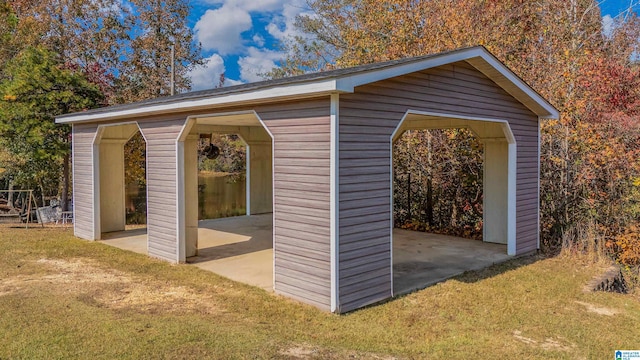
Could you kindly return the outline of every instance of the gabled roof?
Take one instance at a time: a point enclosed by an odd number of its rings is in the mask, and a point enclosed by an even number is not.
[[[93,122],[207,109],[213,107],[253,104],[271,101],[311,97],[334,93],[352,93],[356,87],[379,81],[460,61],[466,61],[497,84],[541,118],[559,118],[559,112],[538,93],[510,70],[485,48],[481,46],[477,46],[437,54],[369,64],[348,68],[327,71],[208,90],[190,92],[132,103],[107,107],[59,116],[55,119],[57,123]]]

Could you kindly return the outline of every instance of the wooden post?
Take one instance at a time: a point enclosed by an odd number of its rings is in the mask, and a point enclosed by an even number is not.
[[[32,192],[33,194],[33,190],[29,190],[29,198],[27,208],[27,217],[25,227],[26,225],[26,229],[28,229],[28,226],[30,221],[31,211],[31,207],[33,199]]]

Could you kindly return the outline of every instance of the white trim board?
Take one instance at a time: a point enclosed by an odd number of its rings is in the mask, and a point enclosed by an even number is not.
[[[339,153],[339,94],[332,94],[330,108],[330,126],[331,130],[330,149],[330,247],[331,301],[331,312],[338,312],[340,304],[339,300],[339,208]]]

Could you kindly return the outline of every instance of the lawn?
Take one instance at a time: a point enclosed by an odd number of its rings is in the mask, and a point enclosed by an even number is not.
[[[389,302],[340,316],[327,313],[264,291],[237,283],[189,265],[172,265],[101,244],[75,239],[69,229],[16,229],[0,224],[0,355],[0,359],[25,358],[67,359],[160,358],[350,358],[445,358],[449,359],[530,358],[602,359],[613,358],[615,349],[640,349],[640,298],[636,295],[582,292],[584,285],[602,270],[602,266],[589,264],[579,259],[562,257],[551,258],[533,257],[519,259],[478,272],[473,272]]]

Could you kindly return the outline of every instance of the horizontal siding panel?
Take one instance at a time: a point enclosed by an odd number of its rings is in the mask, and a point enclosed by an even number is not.
[[[308,141],[304,143],[304,150],[321,150],[330,151],[330,143],[327,141]],[[300,150],[300,142],[299,140],[288,142],[281,141],[277,141],[274,146],[276,151],[281,150]]]
[[[297,287],[306,289],[308,291],[321,296],[323,299],[330,296],[330,281],[325,281],[317,277],[302,280],[289,276],[285,273],[281,274],[276,274],[275,279],[276,284],[284,284]]]
[[[329,157],[324,158],[316,159],[300,159],[290,158],[285,161],[276,161],[277,165],[283,164],[281,165],[296,166],[304,166],[309,168],[312,167],[321,167],[329,169],[330,163]]]
[[[300,236],[306,238],[307,238],[312,234],[323,236],[325,240],[328,244],[329,240],[330,231],[328,227],[324,226],[320,226],[307,224],[299,222],[289,221],[280,221],[278,226],[278,230],[283,229],[291,230],[301,232]]]
[[[370,189],[373,190],[390,189],[390,175],[385,181],[377,181],[360,183],[356,182],[351,183],[347,184],[340,183],[339,187],[341,195],[348,192],[355,192],[366,191]]]
[[[386,203],[384,203],[384,198],[381,198],[380,203],[370,202],[365,202],[361,206],[349,208],[340,208],[340,217],[343,218],[357,217],[367,215],[379,214],[383,213],[389,216],[391,209],[390,199],[387,199]]]
[[[296,206],[307,208],[323,210],[329,211],[330,207],[329,200],[325,193],[316,193],[310,192],[310,195],[304,196],[306,195],[300,193],[292,194],[285,192],[276,198],[275,202],[276,204]]]
[[[340,199],[341,209],[343,205],[352,201],[360,201],[377,198],[388,197],[388,199],[391,195],[390,189],[388,188],[386,189],[379,189],[368,191],[360,191],[350,192],[343,194],[341,194]]]
[[[324,247],[328,252],[329,248],[329,236],[325,233],[320,233],[318,234],[309,232],[307,233],[303,233],[299,231],[279,226],[275,230],[275,236],[278,241],[282,241],[284,242],[296,239],[303,239],[307,241],[318,243],[318,247]]]
[[[351,241],[345,244],[341,242],[339,246],[340,253],[353,251],[363,249],[380,245],[383,245],[390,249],[391,246],[390,241],[390,237],[378,234],[378,236],[376,236],[358,241]]]
[[[305,248],[301,246],[297,243],[294,245],[290,245],[286,244],[276,243],[274,249],[279,252],[286,254],[296,255],[301,256],[305,258],[322,261],[326,261],[326,249],[317,250]]]
[[[346,185],[350,184],[354,184],[371,183],[379,181],[382,179],[386,179],[390,178],[390,173],[388,170],[386,173],[376,174],[365,175],[361,175],[345,176],[340,178],[340,183]]]
[[[290,285],[275,283],[275,292],[293,299],[309,304],[326,311],[330,311],[330,300],[319,296],[309,296],[309,294],[300,291],[298,288],[289,286]],[[302,296],[301,294],[305,295],[307,296]]]
[[[362,293],[367,291],[372,288],[380,288],[388,289],[391,287],[386,283],[390,281],[391,277],[390,275],[389,268],[387,268],[387,272],[386,274],[382,268],[378,271],[368,273],[375,273],[378,275],[372,278],[366,279],[363,278],[360,282],[356,282],[348,286],[341,286],[340,289],[341,294],[345,294],[343,300],[349,301],[349,294],[356,294],[356,296],[362,296]],[[381,278],[384,278],[388,281],[381,281]],[[361,275],[357,276],[360,277]]]
[[[348,311],[379,302],[389,298],[391,295],[390,281],[387,283],[381,283],[375,286],[372,286],[359,292],[352,294],[347,294],[341,297],[341,311]]]
[[[302,204],[297,206],[287,205],[281,204],[278,202],[278,198],[276,198],[275,209],[276,212],[281,211],[292,213],[290,212],[296,212],[301,215],[308,216],[313,216],[323,218],[328,218],[330,213],[326,210],[309,208],[310,207],[302,207]]]
[[[391,232],[390,223],[386,224],[379,224],[378,229],[364,230],[365,231],[355,232],[350,234],[341,232],[340,235],[340,245],[341,247],[354,242],[358,242],[373,239],[380,238],[384,238],[388,241],[390,241],[390,236]]]
[[[274,171],[281,174],[302,175],[329,175],[330,171],[328,168],[320,167],[292,166],[288,165],[279,165],[274,167]]]
[[[360,224],[367,223],[371,224],[381,222],[387,223],[390,219],[390,207],[376,208],[354,209],[348,211],[354,211],[353,213],[343,214],[341,213],[340,220],[341,224],[347,227]]]
[[[375,193],[380,195],[376,197],[372,196],[363,198],[357,198],[353,200],[349,200],[342,198],[340,200],[340,207],[341,213],[347,210],[364,208],[374,206],[391,206],[390,191],[381,190],[376,190]],[[360,194],[361,192],[355,193]]]
[[[361,282],[366,281],[373,279],[378,279],[384,277],[386,277],[390,279],[391,275],[390,267],[383,268],[372,271],[359,274],[356,276],[342,278],[340,282],[340,292],[349,292],[351,286],[356,285]]]
[[[365,256],[371,256],[371,254],[384,253],[388,254],[390,251],[390,246],[387,242],[387,244],[375,244],[377,245],[370,244],[369,246],[356,249],[348,251],[341,247],[340,249],[341,251],[340,257],[342,261],[356,260]]]
[[[291,236],[287,236],[280,234],[278,236],[278,244],[286,246],[296,246],[301,248],[320,252],[324,252],[326,257],[326,251],[329,250],[329,245],[315,241],[306,240],[304,235]]]
[[[303,183],[308,184],[329,184],[330,174],[324,175],[310,175],[290,174],[276,173],[275,172],[274,176],[275,181],[283,181],[281,180],[287,181]]]
[[[276,191],[276,199],[278,196],[282,196],[287,193],[288,190],[305,190],[317,192],[323,192],[328,194],[330,190],[330,186],[328,183],[324,184],[313,184],[312,186],[306,183],[294,182],[296,181],[279,180],[281,181],[274,182],[274,187]]]
[[[330,278],[329,261],[321,261],[293,254],[282,253],[278,252],[275,257],[275,262],[276,266],[293,271],[303,273],[310,277],[317,276],[324,279]]]
[[[302,147],[298,150],[286,150],[278,151],[274,160],[274,164],[286,164],[288,161],[284,159],[308,159],[329,158],[330,153],[327,149],[326,151],[320,150],[304,150]]]
[[[389,155],[385,157],[375,158],[369,158],[347,159],[341,159],[339,164],[341,177],[344,174],[344,170],[351,168],[361,167],[380,166],[390,167],[390,160]]]
[[[373,142],[371,141],[379,142],[377,141],[383,142],[387,142],[387,145],[390,140],[391,133],[387,134],[369,134],[365,136],[358,134],[351,134],[340,132],[340,142],[341,144],[349,142]],[[341,116],[340,117],[341,124],[349,124],[352,118]]]
[[[387,248],[381,252],[368,254],[363,254],[360,257],[352,259],[347,262],[341,262],[340,272],[347,271],[351,269],[357,268],[364,272],[365,271],[370,271],[382,267],[391,265],[391,255],[390,250],[391,249]],[[382,263],[386,263],[387,264],[381,267]]]
[[[391,222],[390,218],[386,223],[382,221],[373,223],[366,224],[361,224],[350,226],[344,226],[344,224],[341,224],[340,229],[340,236],[347,235],[353,234],[368,230],[385,230],[390,231]]]
[[[390,170],[390,166],[381,165],[383,166],[354,167],[350,168],[345,168],[340,170],[340,176],[345,178],[350,176],[373,175],[384,175],[389,174]]]
[[[290,189],[285,192],[281,192],[283,193],[278,195],[280,196],[290,198],[302,199],[306,199],[319,200],[328,202],[330,198],[330,194],[328,192],[320,191],[312,191],[315,189],[301,190]]]

